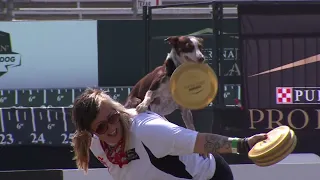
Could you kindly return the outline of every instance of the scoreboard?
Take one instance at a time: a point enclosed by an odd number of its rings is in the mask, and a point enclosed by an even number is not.
[[[86,88],[76,88],[74,89],[40,89],[18,90],[0,90],[0,146],[33,144],[54,146],[69,145],[70,146],[74,130],[71,120],[71,112],[70,112],[74,99],[83,92]],[[101,88],[105,91],[114,99],[123,104],[131,90],[131,87],[107,87]],[[224,87],[225,102],[229,106],[234,106],[234,98],[240,99],[240,85],[230,85]],[[212,106],[212,103],[205,109],[210,110]]]

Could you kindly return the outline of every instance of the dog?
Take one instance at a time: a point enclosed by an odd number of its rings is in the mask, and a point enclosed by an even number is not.
[[[198,37],[190,36],[172,36],[165,39],[165,41],[171,45],[171,51],[168,55],[163,65],[157,67],[152,71],[138,81],[129,94],[125,103],[125,108],[136,108],[137,112],[141,113],[149,109],[150,110],[164,117],[172,113],[176,110],[179,109],[186,128],[193,130],[196,130],[193,122],[193,118],[191,110],[185,108],[178,105],[173,99],[170,90],[170,78],[173,73],[177,67],[184,63],[189,62],[200,63],[204,63],[205,58],[202,52],[203,44],[203,39]]]

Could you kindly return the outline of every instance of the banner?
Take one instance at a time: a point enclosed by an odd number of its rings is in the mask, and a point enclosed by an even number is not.
[[[97,37],[97,25],[96,21],[34,21],[30,22],[0,22],[0,89],[22,89],[31,88],[35,89],[42,88],[68,88],[94,86],[98,86],[98,72]]]
[[[243,95],[242,103],[245,107],[244,111],[227,116],[229,112],[225,112],[225,116],[229,119],[237,119],[233,128],[240,128],[242,136],[248,136],[256,133],[267,132],[279,126],[284,125],[288,126],[295,131],[298,138],[298,144],[294,151],[296,153],[320,153],[320,146],[311,144],[309,140],[315,137],[319,136],[320,112],[318,105],[320,101],[320,80],[319,76],[320,68],[320,24],[317,23],[320,16],[319,10],[319,5],[299,5],[289,4],[285,5],[277,4],[268,5],[258,4],[243,4],[238,6],[238,12],[240,27],[239,35],[240,39],[241,68],[243,83]],[[228,123],[232,128],[232,122]]]
[[[244,86],[246,105],[247,108],[276,108],[303,107],[320,104],[320,45],[320,24],[317,23],[320,16],[318,9],[320,5],[270,5],[266,6],[260,5],[243,5],[239,7],[239,15],[241,30],[240,34],[241,40],[241,54],[242,54]],[[263,14],[268,10],[268,14]]]

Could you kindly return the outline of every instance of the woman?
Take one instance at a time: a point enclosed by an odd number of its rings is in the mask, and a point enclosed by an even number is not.
[[[233,176],[229,166],[218,153],[236,153],[245,154],[256,143],[267,138],[265,134],[259,134],[246,139],[238,138],[231,138],[215,134],[201,133],[184,128],[171,123],[164,118],[150,111],[143,113],[137,114],[134,109],[127,109],[119,103],[115,101],[102,91],[95,89],[88,89],[75,100],[72,113],[76,130],[73,142],[75,157],[78,168],[87,172],[88,168],[90,150],[108,169],[114,180],[180,180],[184,179],[205,180],[232,180]],[[204,158],[198,154],[209,154],[208,157]]]

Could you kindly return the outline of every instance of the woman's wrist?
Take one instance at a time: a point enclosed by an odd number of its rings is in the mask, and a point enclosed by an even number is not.
[[[238,153],[241,154],[249,154],[247,153],[251,150],[250,149],[248,142],[248,139],[246,138],[241,138],[238,142],[238,147],[237,145]]]
[[[230,142],[231,140],[231,145],[232,153],[235,154],[247,154],[249,152],[250,148],[248,143],[248,139],[246,138],[229,138]]]

